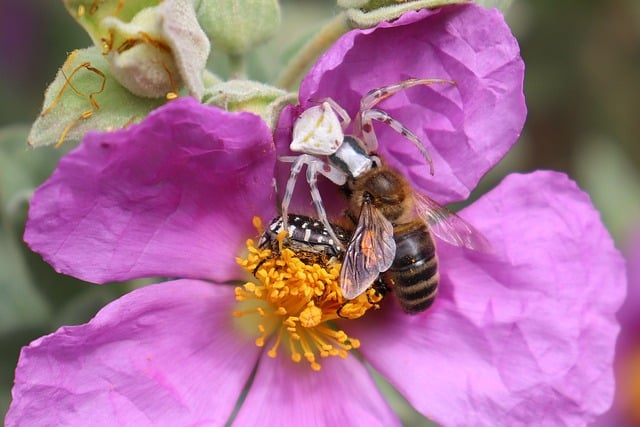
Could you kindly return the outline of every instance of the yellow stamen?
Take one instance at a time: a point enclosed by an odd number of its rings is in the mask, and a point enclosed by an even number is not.
[[[382,297],[371,289],[352,301],[343,299],[339,283],[340,263],[334,259],[312,264],[304,261],[311,259],[319,259],[303,254],[298,254],[287,248],[282,247],[282,241],[287,237],[283,234],[277,238],[281,242],[279,250],[274,253],[269,249],[259,249],[253,240],[246,241],[248,252],[244,258],[238,258],[237,263],[254,276],[257,282],[248,282],[236,289],[236,298],[244,306],[233,314],[239,317],[252,314],[258,319],[256,345],[263,347],[269,338],[274,337],[267,353],[269,357],[277,357],[280,348],[284,348],[293,362],[307,361],[313,371],[322,369],[318,359],[333,356],[347,358],[348,351],[360,347],[360,341],[351,337],[332,322],[337,319],[355,319],[361,317],[371,308],[378,308]],[[261,222],[256,218],[253,224],[261,229]]]

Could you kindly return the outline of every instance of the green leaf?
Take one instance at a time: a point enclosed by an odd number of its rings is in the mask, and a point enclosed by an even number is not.
[[[50,316],[50,308],[42,296],[33,284],[20,250],[20,239],[21,233],[15,233],[8,221],[3,220],[0,230],[0,270],[2,274],[0,278],[0,335],[15,329],[27,326],[34,326],[44,324]]]
[[[21,239],[27,200],[35,185],[33,177],[29,173],[29,169],[24,167],[24,162],[13,154],[18,146],[25,152],[24,138],[27,130],[17,126],[0,131],[0,146],[2,150],[0,157],[0,194],[2,202],[2,211],[0,211],[0,287],[0,336],[16,329],[44,325],[50,314],[50,308],[43,297],[34,285],[23,256]]]
[[[25,145],[29,127],[20,125],[14,125],[0,129],[0,204],[3,214],[13,218],[21,204],[25,204],[31,193],[53,170],[60,156],[62,151],[52,153],[43,151],[37,152]]]
[[[166,100],[162,98],[158,99],[142,98],[134,95],[118,83],[110,73],[108,63],[96,47],[72,51],[45,94],[43,110],[34,123],[28,137],[28,144],[34,147],[61,143],[66,140],[80,140],[88,130],[111,130],[121,128],[141,120],[152,110],[163,104]]]
[[[44,297],[39,291],[29,270],[24,255],[26,249],[21,237],[25,219],[28,200],[34,189],[48,176],[55,166],[59,156],[43,151],[36,152],[25,145],[28,128],[16,125],[0,129],[0,200],[1,204],[0,217],[0,277],[0,336],[16,329],[46,325],[50,312],[50,308]]]

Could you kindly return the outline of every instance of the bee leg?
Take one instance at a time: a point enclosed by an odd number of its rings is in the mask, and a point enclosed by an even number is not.
[[[374,282],[371,287],[374,291],[376,295],[380,297],[379,302],[382,300],[391,289],[387,284],[384,279],[382,273]],[[367,291],[367,298],[368,302],[372,305],[376,304],[376,302],[372,301]]]
[[[256,274],[259,269],[266,261],[274,258],[278,256],[275,252],[271,251],[273,252],[267,257],[259,262],[252,272],[252,275],[257,278],[256,275]]]
[[[345,302],[337,309],[336,314],[339,317],[343,319],[348,319],[348,317],[342,315],[341,313],[342,309],[351,301],[346,301],[348,302]]]
[[[373,109],[362,112],[361,116],[363,125],[362,134],[363,140],[367,146],[373,145],[377,148],[377,139],[374,132],[372,124],[372,120],[383,122],[410,141],[416,146],[426,160],[430,167],[430,174],[434,176],[434,168],[432,160],[425,146],[416,135],[402,124],[387,113],[380,110]]]
[[[256,276],[256,274],[259,269],[267,260],[268,259],[272,257],[271,255],[269,258],[266,258],[260,261],[254,269],[253,269],[252,274],[255,278]]]
[[[367,298],[367,302],[372,306],[380,307],[378,305],[386,295],[391,289],[385,282],[381,274],[372,285],[365,293]],[[336,315],[341,318],[345,319],[349,318],[346,316],[342,316],[341,312],[345,306],[352,301],[348,300],[341,305],[336,311]],[[369,289],[372,289],[379,298],[377,301],[372,300],[369,294]]]

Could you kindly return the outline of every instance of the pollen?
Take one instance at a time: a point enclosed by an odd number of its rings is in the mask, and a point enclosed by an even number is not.
[[[306,361],[314,372],[321,370],[321,358],[334,357],[346,358],[349,351],[360,347],[360,340],[350,336],[336,325],[336,320],[360,319],[369,309],[378,309],[382,296],[371,289],[352,301],[344,299],[339,285],[340,261],[335,259],[319,260],[304,253],[297,253],[282,245],[287,233],[278,236],[281,245],[277,253],[269,249],[260,249],[251,238],[246,243],[248,254],[243,258],[238,258],[237,262],[256,279],[236,288],[235,295],[241,309],[233,314],[239,317],[254,315],[258,320],[254,326],[259,334],[255,342],[258,347],[268,346],[267,355],[274,358],[284,354],[295,362]],[[261,227],[260,221],[254,221],[255,227]]]

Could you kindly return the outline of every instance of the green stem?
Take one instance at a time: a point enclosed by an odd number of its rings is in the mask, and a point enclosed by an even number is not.
[[[230,72],[230,79],[234,79],[243,80],[247,78],[246,60],[245,56],[241,54],[237,55],[229,54],[228,56]]]
[[[276,80],[275,86],[289,90],[301,78],[313,61],[325,51],[341,36],[351,29],[348,25],[345,12],[339,14],[326,24],[296,55],[287,65]]]

